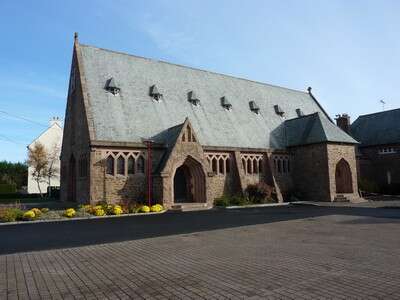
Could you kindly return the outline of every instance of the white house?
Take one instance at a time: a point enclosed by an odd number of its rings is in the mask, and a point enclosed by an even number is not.
[[[32,142],[27,148],[32,149],[36,143],[40,142],[45,148],[48,154],[55,157],[53,164],[56,172],[56,176],[50,179],[50,186],[55,187],[60,187],[60,156],[63,131],[60,117],[53,117],[49,123],[49,128],[47,129]],[[39,193],[39,188],[36,181],[32,178],[32,174],[33,168],[30,166],[28,166],[28,185],[27,190],[29,194],[35,193]],[[49,185],[46,179],[46,182],[40,182],[40,190],[45,194]]]

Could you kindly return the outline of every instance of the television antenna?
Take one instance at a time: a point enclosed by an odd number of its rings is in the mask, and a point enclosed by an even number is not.
[[[386,102],[382,99],[383,100],[380,100],[381,105],[382,103],[382,111],[386,110],[385,109],[385,106]]]

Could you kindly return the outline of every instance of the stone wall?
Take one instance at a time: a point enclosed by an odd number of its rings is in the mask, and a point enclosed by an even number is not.
[[[89,137],[89,129],[83,96],[83,88],[80,79],[79,69],[76,60],[76,54],[74,51],[73,61],[71,71],[74,75],[69,79],[71,80],[66,110],[61,156],[60,193],[60,197],[62,201],[76,201],[80,203],[88,202],[90,198],[90,188],[89,184],[90,180],[89,163],[90,158]],[[69,195],[68,191],[70,188],[70,176],[74,176],[70,173],[71,167],[70,163],[72,156],[75,160],[75,171],[76,199],[69,199]],[[81,177],[79,173],[79,163],[81,158],[86,156],[88,174]]]
[[[387,193],[396,193],[400,192],[400,145],[379,145],[381,146],[364,147],[360,149],[361,154],[358,159],[360,179],[373,183],[378,187],[380,192]],[[394,153],[380,153],[380,149],[389,147],[394,149]]]
[[[316,201],[330,201],[329,176],[327,152],[326,144],[316,144],[314,145],[310,145],[298,147],[295,147],[291,150],[294,156],[292,173],[295,191],[297,193],[301,200]]]
[[[356,166],[355,145],[335,144],[327,144],[328,165],[329,169],[329,180],[330,200],[333,201],[337,195],[336,190],[336,182],[335,177],[336,167],[338,163],[343,158],[350,166],[352,180],[353,192],[352,194],[344,194],[349,200],[359,198],[358,193],[358,184]]]

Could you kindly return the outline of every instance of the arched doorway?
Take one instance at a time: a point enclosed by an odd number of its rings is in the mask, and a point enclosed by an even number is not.
[[[353,193],[352,176],[351,170],[349,165],[347,161],[343,159],[342,159],[337,163],[336,168],[335,175],[336,189],[336,193]]]
[[[205,189],[205,175],[202,167],[200,163],[192,158],[188,157],[181,166],[176,169],[175,174],[173,180],[173,195],[174,203],[206,202]]]
[[[71,157],[69,161],[68,180],[68,197],[67,201],[70,201],[75,202],[76,200],[76,163],[75,159],[73,155],[71,155]]]

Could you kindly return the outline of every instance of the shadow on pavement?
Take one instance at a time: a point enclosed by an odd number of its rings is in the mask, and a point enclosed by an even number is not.
[[[367,208],[323,207],[304,205],[292,205],[294,206],[254,208],[227,210],[215,210],[179,213],[175,212],[169,212],[159,215],[138,216],[114,218],[70,221],[66,222],[40,223],[0,226],[0,254],[82,246],[95,244],[116,242],[139,239],[212,230],[292,220],[330,215],[348,215],[378,218],[387,218],[400,220],[400,210],[396,209]]]

